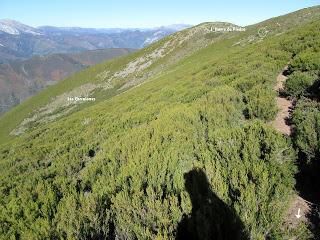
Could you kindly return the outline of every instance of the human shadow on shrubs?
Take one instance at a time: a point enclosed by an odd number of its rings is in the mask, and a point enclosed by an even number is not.
[[[319,189],[320,181],[319,175],[320,169],[320,162],[314,160],[307,163],[303,161],[298,162],[299,171],[296,176],[297,184],[296,182],[296,187],[301,197],[309,202],[311,210],[308,216],[308,219],[311,225],[310,226],[316,240],[320,240],[320,187]],[[299,159],[306,159],[307,157],[303,154],[299,152]],[[320,154],[318,153],[314,159],[320,159]]]
[[[184,175],[185,181],[185,186],[191,199],[192,205],[192,213],[186,217],[186,214],[178,225],[177,240],[186,240],[190,239],[195,240],[199,239],[204,240],[210,239],[221,240],[226,240],[230,239],[234,240],[241,239],[249,239],[244,229],[244,225],[233,209],[228,206],[212,191],[205,173],[200,169],[194,169]]]
[[[314,81],[313,85],[308,88],[307,91],[309,95],[309,99],[310,97],[311,99],[316,101],[320,101],[320,76],[318,76],[318,79]]]

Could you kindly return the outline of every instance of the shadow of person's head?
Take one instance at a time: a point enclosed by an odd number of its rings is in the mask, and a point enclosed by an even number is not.
[[[228,207],[211,189],[211,187],[205,173],[202,169],[197,168],[192,170],[184,175],[185,183],[185,188],[189,195],[192,205],[192,211],[190,215],[185,215],[179,224],[178,228],[177,239],[202,239],[200,240],[213,239],[219,240],[230,239],[234,240],[241,239],[249,239],[244,232],[244,227],[240,219],[232,208]]]
[[[210,185],[205,174],[202,170],[198,169],[195,169],[185,174],[184,173],[185,184],[185,188],[189,195],[192,203],[193,210],[195,210],[202,206],[203,204],[207,204],[206,202],[210,200],[211,196]]]

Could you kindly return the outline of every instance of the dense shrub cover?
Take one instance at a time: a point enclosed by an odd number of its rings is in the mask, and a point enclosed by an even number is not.
[[[295,105],[291,117],[291,121],[293,128],[293,145],[296,150],[298,156],[297,165],[299,169],[296,176],[297,182],[296,187],[302,197],[310,203],[309,222],[310,220],[309,228],[313,233],[315,240],[320,236],[320,227],[319,229],[320,215],[320,192],[319,188],[320,180],[319,176],[320,168],[319,156],[320,148],[319,136],[320,132],[320,107],[319,103],[320,95],[320,68],[319,41],[316,37],[313,40],[302,43],[298,41],[291,45],[295,50],[293,53],[293,58],[290,62],[288,71],[289,75],[285,85],[285,91],[288,96],[294,99]],[[310,35],[301,38],[310,40]]]
[[[274,100],[276,95],[274,91],[273,90],[264,85],[257,85],[247,92],[247,99],[246,97],[248,116],[251,118],[259,118],[267,121],[270,120],[274,119],[275,116],[278,111],[277,107]]]
[[[312,159],[319,160],[314,157],[318,156],[320,148],[320,104],[317,102],[303,98],[303,99],[299,100],[296,106],[292,116],[293,123],[295,127],[295,136],[294,134],[295,143],[300,151],[305,155],[305,160],[309,161]]]
[[[301,71],[305,71],[320,70],[320,50],[318,49],[316,50],[312,48],[313,49],[309,49],[300,53],[294,57],[289,67],[289,70],[292,71],[300,70]]]
[[[299,166],[299,171],[296,177],[298,181],[296,186],[301,196],[309,202],[311,202],[309,215],[310,227],[316,240],[320,235],[320,230],[319,226],[320,218],[320,192],[319,188],[320,180],[319,176],[320,168],[319,155],[320,157],[320,106],[319,102],[320,92],[320,83],[319,79],[320,74],[319,63],[319,50],[314,49],[314,52],[306,51],[301,54],[293,61],[292,66],[288,69],[294,70],[289,77],[286,86],[287,93],[288,93],[295,98],[296,104],[291,117],[294,129],[293,136],[293,142],[299,157],[296,164]],[[316,48],[320,46],[313,46]]]
[[[182,221],[193,216],[200,216],[195,222],[203,222],[204,228],[217,230],[229,219],[226,215],[236,216],[235,223],[241,225],[241,235],[243,239],[290,239],[294,233],[285,226],[286,214],[294,189],[296,168],[295,164],[296,156],[289,140],[280,134],[267,123],[276,113],[273,88],[277,74],[290,59],[299,44],[309,46],[312,42],[320,39],[319,23],[313,23],[278,36],[244,46],[232,45],[243,37],[236,35],[234,39],[214,43],[182,60],[170,71],[124,93],[83,109],[57,121],[42,125],[0,147],[0,239],[175,239]],[[195,171],[200,172],[209,185],[202,192],[205,197],[209,195],[219,203],[204,201],[210,209],[207,217],[202,213],[207,209],[196,205],[184,176]],[[300,239],[308,239],[309,234],[295,230]],[[208,239],[210,235],[199,232],[197,236],[201,239]],[[312,153],[314,145],[309,145],[307,139],[306,152]],[[310,114],[310,122],[315,123],[315,114]],[[227,210],[215,209],[219,205]],[[214,215],[215,221],[208,221]]]
[[[316,77],[314,74],[310,74],[305,72],[296,71],[289,75],[289,76],[285,83],[284,89],[286,94],[294,98],[298,98],[299,97],[308,95],[308,91],[310,87],[315,83]]]

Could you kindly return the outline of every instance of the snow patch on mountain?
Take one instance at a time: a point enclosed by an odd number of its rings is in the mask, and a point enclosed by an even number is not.
[[[174,25],[163,26],[154,28],[152,29],[157,31],[151,36],[147,38],[146,39],[142,45],[142,47],[144,47],[153,43],[157,41],[170,34],[187,28],[191,27],[191,25],[185,24],[172,24]]]
[[[38,30],[34,28],[23,24],[14,20],[8,19],[4,19],[0,20],[0,31],[13,35],[18,35],[22,33],[30,34],[35,35],[42,35],[42,33],[38,31]]]
[[[0,22],[0,31],[10,34],[15,35],[19,35],[19,31],[16,29],[6,25]]]
[[[165,33],[167,32],[162,31],[159,31],[155,32],[151,37],[145,38],[147,39],[143,42],[142,47],[149,45],[161,39],[168,34]]]
[[[22,32],[27,33],[34,35],[44,35],[42,33],[30,30],[25,30]]]

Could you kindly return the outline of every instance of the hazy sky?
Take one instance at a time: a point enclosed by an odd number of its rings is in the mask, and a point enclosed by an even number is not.
[[[228,21],[243,26],[261,21],[276,16],[288,13],[303,8],[320,4],[320,0],[265,0],[264,2],[257,0],[252,1],[226,0],[221,1],[207,0],[196,0],[192,1],[184,0],[158,0],[160,1],[126,0],[45,0],[0,0],[0,18],[11,18],[32,26],[50,25],[57,26],[105,27],[150,27],[180,23],[196,24],[207,21]]]

